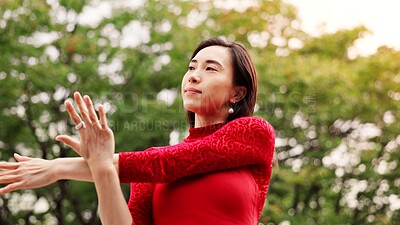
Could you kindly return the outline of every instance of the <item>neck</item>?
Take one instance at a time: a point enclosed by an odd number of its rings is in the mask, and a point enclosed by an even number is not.
[[[225,115],[208,116],[204,116],[197,114],[195,114],[195,128],[206,126],[219,123],[223,123],[227,121],[228,113],[223,114]]]

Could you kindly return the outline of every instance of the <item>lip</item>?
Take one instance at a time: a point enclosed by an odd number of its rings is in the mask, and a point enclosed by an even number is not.
[[[184,89],[184,93],[187,94],[188,94],[203,93],[201,91],[195,88],[190,88],[192,87]]]

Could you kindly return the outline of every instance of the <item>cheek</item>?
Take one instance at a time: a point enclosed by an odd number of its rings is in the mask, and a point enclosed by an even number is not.
[[[221,103],[219,104],[224,104],[229,101],[229,94],[228,92],[224,90],[223,92],[215,93],[214,95],[214,99],[219,102]]]
[[[210,88],[205,94],[203,97],[203,101],[211,104],[211,103],[218,106],[226,104],[229,100],[229,89],[224,86],[223,86],[218,85],[210,87]]]
[[[183,96],[183,92],[185,87],[187,83],[188,82],[186,78],[186,74],[185,74],[182,79],[181,86],[181,93]]]
[[[232,85],[229,84],[229,80],[227,81],[223,80],[225,81],[213,82],[211,85],[209,90],[210,90],[212,95],[216,95],[214,96],[216,97],[227,100],[229,99],[229,96],[233,89]]]

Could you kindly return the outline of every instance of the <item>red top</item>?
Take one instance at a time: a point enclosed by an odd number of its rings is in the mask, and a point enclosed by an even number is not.
[[[218,124],[197,128],[190,128],[188,137],[181,143],[176,145],[163,147],[153,147],[141,152],[120,152],[119,157],[119,175],[122,183],[131,183],[131,192],[128,204],[135,225],[208,224],[257,224],[265,201],[271,175],[275,136],[272,126],[263,119],[256,117],[243,117],[225,124]]]

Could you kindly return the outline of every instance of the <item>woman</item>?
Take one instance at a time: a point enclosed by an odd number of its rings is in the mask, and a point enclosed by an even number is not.
[[[70,136],[60,135],[56,139],[72,147],[82,158],[61,158],[49,161],[15,155],[17,163],[1,163],[0,168],[6,170],[0,174],[0,183],[10,184],[0,190],[0,194],[19,189],[42,187],[61,179],[94,181],[98,193],[100,208],[100,216],[103,222],[113,217],[108,210],[121,213],[120,218],[126,219],[115,173],[119,175],[120,182],[131,184],[131,193],[128,206],[134,224],[154,224],[158,225],[171,224],[256,224],[260,217],[265,200],[271,176],[274,150],[274,129],[263,119],[252,116],[256,100],[257,84],[255,68],[248,53],[243,46],[237,43],[226,42],[217,38],[211,38],[201,43],[193,53],[186,73],[182,81],[182,95],[190,126],[189,136],[177,145],[162,147],[154,147],[138,152],[124,152],[111,156],[114,150],[113,135],[107,126],[103,107],[99,108],[100,119],[99,124],[90,99],[87,95],[82,99],[78,93],[73,94],[87,127],[82,126],[81,119],[70,103],[65,103],[69,114],[79,130],[81,142],[75,141]],[[102,204],[107,198],[107,188],[118,193],[119,198],[106,205]],[[99,179],[99,174],[111,174],[107,184]],[[110,169],[112,162],[116,172]]]

